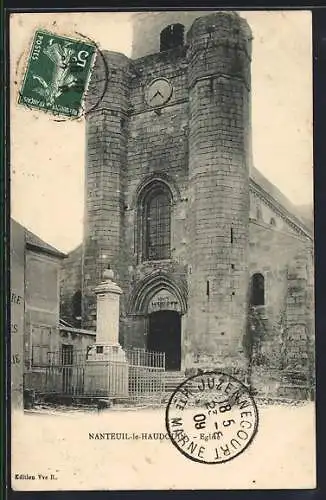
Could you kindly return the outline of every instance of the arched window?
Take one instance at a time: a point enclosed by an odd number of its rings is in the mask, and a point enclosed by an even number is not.
[[[142,256],[143,260],[161,260],[170,258],[171,219],[171,195],[169,189],[162,183],[155,183],[147,192],[143,198],[142,213]]]
[[[184,26],[181,24],[172,24],[163,29],[160,34],[160,52],[172,49],[184,45]]]
[[[82,313],[82,298],[81,291],[79,290],[74,293],[72,300],[72,314],[74,319],[78,321],[82,320],[81,319]]]
[[[265,290],[264,277],[261,273],[257,273],[252,276],[251,283],[251,296],[250,301],[251,305],[256,306],[260,306],[265,304]]]
[[[272,226],[276,226],[276,222],[274,218],[272,217],[270,220],[270,225]]]

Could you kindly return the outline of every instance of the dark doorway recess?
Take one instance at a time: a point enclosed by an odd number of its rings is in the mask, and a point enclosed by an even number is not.
[[[181,356],[181,315],[175,311],[160,311],[149,314],[149,328],[147,348],[151,351],[165,352],[165,362],[166,370],[180,370]]]

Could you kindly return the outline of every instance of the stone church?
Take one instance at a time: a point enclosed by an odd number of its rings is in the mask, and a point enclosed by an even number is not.
[[[86,99],[86,155],[84,237],[82,245],[72,252],[65,261],[61,287],[61,318],[74,326],[95,330],[96,322],[96,298],[93,292],[108,265],[114,270],[115,280],[123,291],[120,303],[120,343],[126,347],[139,347],[166,353],[166,370],[183,372],[197,367],[222,368],[251,365],[261,383],[273,384],[274,373],[278,384],[286,370],[308,377],[312,369],[314,320],[313,309],[313,242],[312,227],[297,210],[252,164],[251,137],[251,56],[252,34],[247,22],[235,12],[144,12],[133,15],[133,58],[114,52],[98,52]]]

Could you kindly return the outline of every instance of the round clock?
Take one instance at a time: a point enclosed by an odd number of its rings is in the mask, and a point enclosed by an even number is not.
[[[146,92],[146,101],[148,105],[152,107],[156,107],[164,105],[171,97],[173,88],[169,81],[164,78],[157,78],[152,81],[148,86]]]

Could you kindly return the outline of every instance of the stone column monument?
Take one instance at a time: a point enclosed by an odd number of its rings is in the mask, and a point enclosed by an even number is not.
[[[114,275],[112,269],[106,269],[103,274],[103,281],[94,290],[97,297],[97,302],[96,343],[89,347],[86,363],[85,376],[85,394],[111,398],[128,396],[128,366],[125,353],[118,341],[119,337],[119,303],[122,292],[121,288],[113,281]]]

